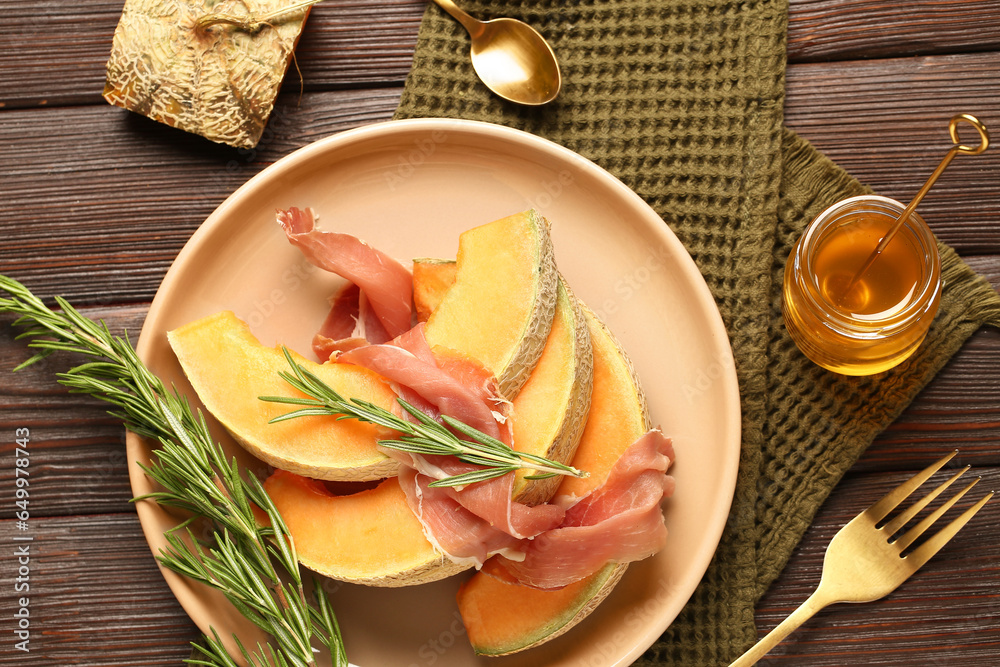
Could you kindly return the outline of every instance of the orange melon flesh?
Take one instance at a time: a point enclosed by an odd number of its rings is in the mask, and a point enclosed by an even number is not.
[[[426,337],[430,345],[453,349],[476,359],[496,377],[501,395],[513,397],[526,380],[542,351],[552,322],[556,299],[557,277],[547,222],[534,211],[526,211],[464,232],[460,235],[455,283],[426,322]]]
[[[563,462],[572,460],[586,423],[590,404],[593,358],[589,329],[581,307],[564,281],[560,279],[555,313],[549,335],[540,357],[529,377],[512,402],[513,446],[518,450]],[[414,301],[432,313],[454,282],[456,272],[454,261],[435,259],[414,260]],[[552,496],[559,483],[559,477],[542,480],[525,480],[528,470],[518,470],[514,490],[515,499],[528,504],[544,503]]]
[[[253,335],[246,324],[229,311],[223,311],[188,324],[168,333],[168,339],[190,383],[206,408],[233,436],[249,452],[272,466],[317,479],[352,481],[380,479],[394,474],[399,465],[376,449],[377,440],[395,436],[395,431],[352,420],[339,420],[334,416],[310,416],[269,424],[270,419],[294,410],[296,406],[261,401],[258,397],[266,395],[303,396],[277,374],[290,368],[280,349],[263,346]],[[360,398],[398,412],[395,394],[381,377],[366,369],[346,364],[318,364],[293,353],[294,359],[344,396]]]
[[[561,280],[555,314],[550,332],[541,356],[525,384],[514,399],[512,414],[513,448],[561,462],[572,461],[587,420],[591,398],[593,356],[588,328],[575,299]],[[533,471],[521,468],[516,474],[514,495],[519,501],[531,504],[550,500],[561,480],[557,477],[540,480],[524,480]]]
[[[583,308],[590,332],[594,358],[593,367],[593,384],[589,416],[572,464],[591,473],[587,478],[563,477],[555,495],[580,497],[604,483],[615,463],[627,448],[649,430],[650,424],[645,398],[631,362],[618,342],[604,324],[589,309]]]
[[[454,564],[437,552],[424,536],[422,526],[408,506],[405,496],[396,477],[386,479],[377,486],[348,495],[334,495],[320,482],[278,470],[265,481],[264,488],[273,501],[292,536],[299,561],[313,571],[334,579],[373,586],[394,587],[430,582],[453,574],[465,568]]]
[[[608,595],[624,573],[627,563],[610,563],[596,573],[560,590],[539,590],[513,583],[499,582],[481,571],[472,576],[458,594],[458,605],[471,643],[476,653],[486,655],[503,655],[525,650],[563,634],[588,615]],[[607,327],[584,305],[593,351],[593,384],[589,416],[572,464],[591,473],[588,478],[563,477],[555,496],[580,496],[604,482],[614,464],[625,450],[648,430],[649,420],[645,399],[630,361]]]
[[[504,655],[531,647],[547,641],[564,627],[574,625],[577,616],[585,616],[602,599],[597,597],[615,574],[615,565],[609,565],[589,577],[557,590],[540,590],[509,582],[490,574],[494,561],[488,561],[482,570],[462,585],[457,595],[460,611],[476,653],[482,655]]]
[[[457,272],[457,263],[453,260],[421,258],[413,260],[412,270],[413,280],[413,299],[418,321],[425,322],[433,311],[439,306],[447,291],[454,283]]]

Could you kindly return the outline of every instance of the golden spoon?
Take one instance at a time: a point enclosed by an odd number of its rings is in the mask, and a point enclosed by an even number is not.
[[[473,67],[479,77],[487,87],[503,99],[525,105],[541,105],[555,99],[561,87],[561,75],[553,50],[538,32],[523,22],[509,18],[500,18],[483,22],[474,18],[462,10],[450,0],[433,0],[444,10],[459,22],[468,32],[472,40],[471,55]]]
[[[977,155],[983,152],[988,148],[990,139],[986,127],[975,117],[969,114],[958,114],[949,121],[949,132],[954,145],[948,152],[928,179],[909,204],[900,214],[862,266],[856,273],[844,291],[842,298],[846,298],[862,276],[866,273],[878,258],[895,235],[955,156],[959,153],[971,155]],[[980,145],[973,147],[961,144],[958,134],[958,124],[962,121],[969,123],[978,131],[980,138]]]

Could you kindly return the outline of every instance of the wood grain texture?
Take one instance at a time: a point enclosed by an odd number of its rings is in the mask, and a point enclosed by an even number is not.
[[[908,204],[952,145],[948,130],[949,119],[964,111],[977,116],[987,127],[1000,128],[1000,53],[986,53],[824,64],[804,64],[787,68],[786,123],[874,191]],[[995,253],[1000,249],[1000,197],[996,191],[1000,184],[1000,151],[990,150],[979,156],[958,155],[917,209],[940,238],[964,254]],[[976,132],[966,124],[959,136],[965,141],[978,143]]]
[[[9,554],[14,553],[12,535],[31,536],[28,568],[30,637],[29,653],[13,650],[14,642],[5,638],[4,650],[0,652],[0,665],[51,667],[56,665],[151,666],[177,667],[190,653],[189,643],[201,635],[179,605],[160,574],[134,514],[95,514],[55,518],[32,518],[29,531],[16,531],[11,520],[0,521],[0,535],[4,535],[4,566],[0,582],[4,592],[0,597],[0,616],[9,620],[20,606],[13,594],[17,574]],[[11,627],[8,623],[5,634],[11,635]]]
[[[70,5],[58,0],[38,0],[28,3],[11,0],[0,0],[0,12],[5,18],[5,30],[0,33],[0,50],[4,51],[4,74],[0,79],[0,108],[102,104],[106,62],[111,51],[112,39],[124,4],[122,0],[86,0]],[[359,0],[339,0],[314,7],[308,19],[296,52],[298,70],[292,64],[286,74],[285,89],[295,95],[302,87],[311,90],[352,87],[377,87],[389,84],[401,85],[410,67],[419,23],[426,5],[425,0],[385,0],[375,3]]]
[[[996,0],[971,3],[966,0],[920,0],[905,2],[890,0],[790,0],[787,53],[790,62],[844,60],[1000,50],[1000,16],[988,6]],[[0,108],[101,104],[106,62],[123,4],[122,0],[86,0],[68,5],[58,0],[36,0],[28,4],[17,0],[0,0],[0,10],[8,27],[0,33],[0,48],[5,54],[5,74],[0,79]],[[289,92],[401,85],[410,67],[420,20],[427,4],[425,0],[384,0],[374,3],[363,0],[340,0],[314,6],[296,51],[299,72],[290,67],[284,87]]]
[[[951,666],[995,665],[1000,654],[1000,629],[996,623],[1000,609],[1000,561],[996,556],[996,527],[1000,520],[1000,503],[991,502],[947,545],[915,575],[883,600],[868,604],[839,604],[826,608],[778,646],[758,665],[772,667],[784,666],[841,667],[846,665]],[[757,622],[761,637],[789,614],[816,588],[827,544],[840,527],[907,477],[904,473],[872,475],[856,474],[844,479],[823,506],[789,564],[758,607]],[[989,490],[1000,487],[1000,467],[975,467],[972,472],[984,479],[967,497],[976,500]],[[937,456],[921,456],[920,465],[931,463]],[[973,500],[961,501],[959,508],[967,507]],[[964,460],[950,467],[955,468],[968,462]],[[944,473],[932,479],[944,479]],[[945,519],[958,515],[953,511]]]
[[[827,60],[845,60],[985,51],[1000,51],[1000,19],[992,0],[971,3],[963,0],[910,0],[903,2],[896,0],[790,0],[788,46],[789,60],[796,62]]]
[[[407,74],[426,0],[329,0],[314,8],[296,54],[302,77],[291,69],[261,145],[249,152],[223,147],[109,106],[101,98],[106,60],[124,0],[0,0],[5,25],[0,41],[0,272],[22,280],[43,297],[61,293],[115,330],[137,332],[163,275],[192,232],[229,193],[275,160],[327,134],[391,118]],[[189,653],[188,643],[199,635],[160,577],[131,505],[121,426],[98,400],[69,395],[52,377],[75,362],[59,356],[14,375],[9,371],[29,355],[10,327],[10,318],[0,318],[0,434],[25,426],[31,429],[32,593],[33,653],[0,651],[0,665],[178,665]],[[959,111],[976,113],[997,133],[1000,126],[1000,2],[996,0],[790,0],[786,116],[787,124],[875,190],[906,202],[949,147],[946,120]],[[878,604],[836,606],[816,617],[759,664],[816,667],[867,665],[996,665],[1000,648],[1000,567],[995,548],[1000,502],[995,501],[908,584]],[[757,609],[759,629],[766,632],[804,599],[817,583],[826,544],[839,527],[909,473],[954,447],[995,488],[1000,482],[1000,330],[980,330],[861,459],[829,497],[787,568]],[[1000,284],[1000,152],[994,148],[981,157],[958,157],[919,209],[933,229],[996,287]],[[13,575],[9,553],[0,560],[0,617],[11,618]],[[14,506],[13,469],[0,465],[0,508]],[[5,545],[17,529],[7,514],[0,521]],[[11,460],[12,437],[0,439],[0,460]]]
[[[398,88],[307,93],[303,97],[282,95],[259,147],[251,151],[224,147],[108,106],[5,111],[0,138],[11,165],[0,185],[0,215],[29,211],[46,222],[44,226],[12,226],[0,248],[0,267],[42,294],[63,294],[76,303],[91,305],[150,300],[167,268],[192,232],[229,193],[273,161],[312,141],[338,131],[390,118],[399,98]],[[948,149],[947,121],[959,108],[979,112],[987,124],[1000,125],[1000,67],[989,53],[958,56],[794,66],[788,72],[787,123],[864,182],[885,194],[907,201]],[[956,160],[919,209],[938,236],[964,254],[1000,253],[1000,179],[989,177],[1000,170],[1000,150]],[[946,100],[940,91],[961,75],[961,95]]]
[[[85,359],[68,355],[55,355],[15,373],[11,370],[31,356],[24,342],[14,340],[16,330],[11,327],[12,317],[4,314],[0,319],[0,433],[11,435],[0,441],[0,460],[10,460],[14,457],[15,429],[26,428],[30,431],[30,508],[33,517],[118,512],[133,513],[125,450],[125,431],[119,420],[107,414],[109,406],[100,400],[72,394],[56,383],[56,373],[64,372]],[[140,329],[148,307],[144,305],[110,308],[83,308],[82,313],[96,320],[103,320],[115,335],[130,333],[133,341]],[[14,468],[4,465],[0,470],[0,507],[13,508],[15,499]]]
[[[5,240],[0,246],[0,268],[44,295],[61,294],[80,306],[150,300],[168,267],[194,230],[227,196],[264,167],[297,148],[338,131],[389,118],[398,101],[398,90],[371,90],[308,94],[299,104],[296,97],[281,97],[260,145],[252,151],[225,147],[106,105],[55,109],[12,110],[3,113],[5,122],[0,125],[0,142],[11,163],[0,186],[2,215],[22,215],[25,210],[45,225],[12,225],[4,229]]]

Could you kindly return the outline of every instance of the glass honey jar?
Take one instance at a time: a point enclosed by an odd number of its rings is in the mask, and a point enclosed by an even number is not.
[[[935,238],[921,217],[912,212],[873,262],[873,252],[904,210],[904,206],[893,199],[870,194],[842,200],[822,212],[807,228],[792,251],[786,265],[783,286],[783,318],[791,338],[808,358],[822,367],[845,375],[871,375],[892,368],[910,356],[924,339],[938,307],[941,292],[940,261]]]

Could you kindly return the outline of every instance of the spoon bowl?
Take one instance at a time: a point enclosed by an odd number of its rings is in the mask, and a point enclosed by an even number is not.
[[[471,54],[472,65],[478,76],[488,88],[503,99],[525,105],[537,106],[552,101],[559,93],[561,86],[561,75],[557,61],[551,47],[537,31],[521,21],[510,18],[500,18],[487,21],[480,21],[470,16],[449,0],[434,1],[465,27],[472,41]]]

